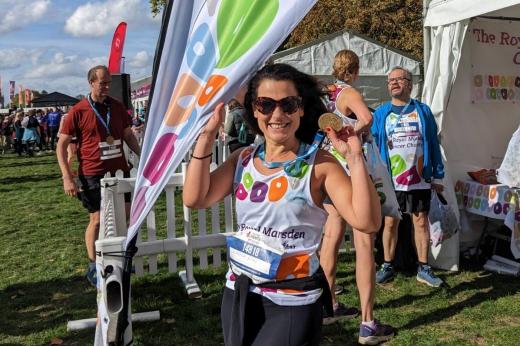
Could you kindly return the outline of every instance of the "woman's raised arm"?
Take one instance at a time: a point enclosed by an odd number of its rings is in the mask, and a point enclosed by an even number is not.
[[[210,173],[211,154],[215,140],[223,119],[223,104],[219,104],[215,109],[214,113],[200,135],[195,146],[187,171],[183,189],[183,201],[186,206],[193,208],[207,208],[225,197],[232,192],[232,188],[235,168],[238,156],[241,151],[236,151],[222,164]]]
[[[350,173],[350,178],[345,174],[338,161],[332,157],[324,162],[328,167],[324,170],[324,189],[327,194],[342,217],[354,228],[366,233],[374,233],[378,231],[381,223],[381,212],[380,201],[372,181],[366,168],[359,139],[351,127],[346,127],[337,133],[330,129],[327,133],[333,145],[342,155],[346,159]]]

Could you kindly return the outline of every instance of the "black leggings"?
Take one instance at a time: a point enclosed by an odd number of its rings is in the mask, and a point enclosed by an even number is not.
[[[319,345],[321,334],[323,310],[321,300],[309,305],[297,306],[282,306],[278,305],[256,293],[249,292],[247,298],[245,314],[246,315],[245,326],[245,333],[243,345],[272,346],[290,346]],[[235,321],[231,321],[234,291],[226,287],[224,290],[221,309],[221,318],[225,345],[230,346],[240,346],[238,345],[231,345],[229,339],[229,334],[231,323],[238,323]]]

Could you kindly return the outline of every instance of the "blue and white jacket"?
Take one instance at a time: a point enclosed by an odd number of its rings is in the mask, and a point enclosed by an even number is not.
[[[429,182],[433,179],[442,179],[444,176],[444,167],[437,134],[437,126],[433,114],[428,106],[412,98],[411,104],[415,106],[421,122],[421,134],[423,138],[423,149],[424,153],[423,170],[422,174],[425,181]],[[373,116],[373,123],[371,129],[373,135],[379,148],[382,160],[387,163],[387,167],[391,176],[391,167],[388,150],[388,141],[386,129],[386,118],[391,113],[392,105],[390,101],[377,108]]]

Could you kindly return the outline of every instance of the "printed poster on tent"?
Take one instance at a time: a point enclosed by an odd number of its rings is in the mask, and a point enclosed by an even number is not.
[[[520,102],[520,22],[514,21],[477,18],[471,24],[466,35],[469,35],[471,47],[472,81],[471,90],[471,98],[473,103],[513,103]]]

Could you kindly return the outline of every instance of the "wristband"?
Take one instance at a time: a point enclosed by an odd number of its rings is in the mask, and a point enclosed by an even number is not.
[[[201,160],[212,157],[212,153],[209,154],[201,157],[194,156],[192,153],[191,157],[195,159]]]

